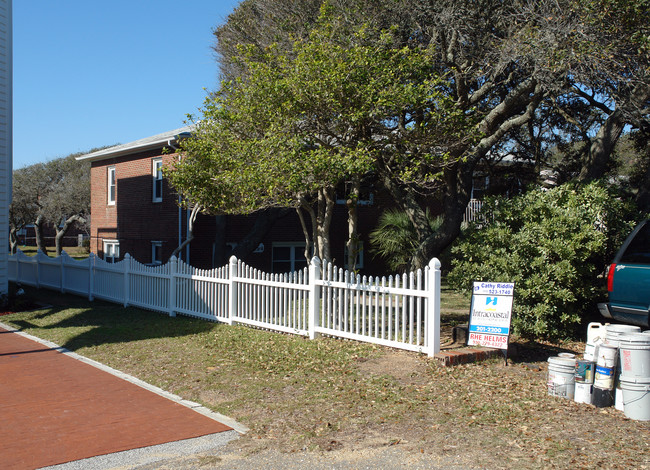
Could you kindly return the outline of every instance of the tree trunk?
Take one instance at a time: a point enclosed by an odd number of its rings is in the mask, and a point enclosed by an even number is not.
[[[313,247],[313,256],[317,256],[322,260],[331,261],[330,234],[330,229],[335,203],[335,190],[331,187],[318,189],[317,198],[315,205],[304,196],[300,198],[300,207],[298,211],[306,241],[306,245],[305,255],[308,262],[310,261],[308,251],[310,243],[308,235],[309,233],[306,223],[302,214],[301,209],[308,213],[310,217],[312,226],[312,237],[311,244]]]
[[[429,235],[421,240],[414,256],[412,264],[414,269],[424,268],[429,262],[432,257],[438,257],[460,234],[465,211],[471,197],[472,177],[475,165],[470,159],[464,162],[459,161],[454,166],[444,170],[443,175],[445,182],[445,188],[443,194],[443,219],[441,227],[435,232],[428,227]]]
[[[599,178],[605,174],[611,154],[626,124],[633,124],[638,125],[644,112],[647,112],[647,102],[650,98],[650,87],[642,83],[633,89],[628,101],[611,113],[600,128],[596,135],[592,140],[589,152],[584,162],[578,179],[582,181],[587,181]],[[626,117],[622,111],[623,107],[631,111],[631,116]]]
[[[607,166],[613,149],[622,133],[625,123],[623,115],[619,108],[610,115],[602,125],[592,140],[589,151],[582,166],[581,172],[578,179],[585,182],[603,177],[607,170]]]
[[[305,245],[304,256],[308,264],[310,263],[310,257],[312,252],[313,244],[313,240],[308,227],[304,216],[303,211],[306,211],[311,217],[312,223],[315,221],[315,217],[312,217],[313,209],[307,205],[305,200],[301,200],[301,205],[298,207],[296,209],[301,225],[305,239]]]
[[[173,251],[170,257],[177,257],[180,252],[193,241],[194,237],[194,225],[196,218],[198,214],[203,207],[199,205],[195,205],[192,209],[188,222],[188,227],[186,239]]]
[[[233,255],[242,260],[246,260],[258,247],[263,239],[275,224],[277,220],[287,215],[292,210],[288,208],[270,208],[259,213],[252,228],[245,237],[237,245],[233,251]]]
[[[56,251],[56,257],[61,256],[63,250],[62,247],[63,238],[75,222],[83,224],[87,221],[80,215],[75,215],[70,217],[65,221],[60,229],[56,229],[55,243]]]
[[[398,184],[389,177],[384,177],[384,184],[400,208],[407,214],[416,232],[419,244],[411,260],[411,269],[415,270],[425,268],[432,257],[438,257],[456,238],[460,233],[464,213],[471,196],[472,180],[475,159],[468,159],[464,161],[458,161],[443,171],[444,188],[442,201],[443,205],[442,225],[436,233],[432,230],[426,215],[426,209],[419,204],[413,191]]]
[[[17,239],[17,233],[18,229],[15,227],[11,227],[9,236],[10,248],[10,253],[11,255],[15,255],[17,251],[18,240]]]
[[[359,251],[358,218],[358,204],[360,193],[360,179],[357,177],[352,177],[352,187],[350,193],[346,199],[346,203],[348,211],[348,240],[346,245],[347,247],[347,266],[351,271],[356,269]]]
[[[38,215],[34,223],[35,235],[36,240],[37,250],[42,252],[47,255],[47,249],[44,242],[43,237],[43,229],[44,219],[43,215]]]
[[[333,213],[335,205],[335,191],[333,187],[319,188],[318,195],[317,224],[317,244],[321,259],[325,261],[332,261],[331,252],[330,230]]]

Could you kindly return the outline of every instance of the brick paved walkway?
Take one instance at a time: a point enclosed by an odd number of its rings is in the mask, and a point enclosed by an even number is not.
[[[32,469],[110,453],[154,445],[226,431],[231,428],[191,409],[41,344],[0,328],[0,468],[5,469]]]

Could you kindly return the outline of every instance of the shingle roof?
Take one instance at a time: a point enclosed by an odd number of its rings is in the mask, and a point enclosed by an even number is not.
[[[161,147],[170,142],[176,142],[181,137],[186,137],[190,135],[194,127],[190,125],[138,140],[132,142],[111,147],[76,157],[76,160],[95,161],[126,155],[145,150]]]

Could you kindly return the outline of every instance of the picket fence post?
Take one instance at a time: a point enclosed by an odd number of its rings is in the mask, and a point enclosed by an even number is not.
[[[123,273],[124,279],[124,301],[123,305],[125,308],[128,306],[129,292],[129,272],[131,256],[127,252],[123,260],[124,264],[124,269]]]
[[[321,280],[321,261],[318,257],[314,256],[309,265],[309,288],[308,311],[308,330],[310,339],[316,339],[319,335],[316,331],[320,314],[319,308],[320,304],[320,296],[321,290],[320,286],[316,281]]]
[[[40,289],[40,258],[42,255],[42,253],[39,249],[35,257],[36,261],[36,285],[37,289]]]
[[[18,283],[22,282],[22,272],[20,259],[21,257],[17,251],[16,256],[16,278]],[[19,252],[22,253],[22,251]]]
[[[60,291],[61,293],[65,293],[65,273],[64,258],[63,253],[65,253],[63,250],[62,253],[59,257],[60,267],[60,274],[61,272],[60,281]]]
[[[176,316],[175,306],[176,302],[176,281],[177,265],[178,261],[176,257],[172,256],[167,263],[170,263],[169,284],[169,295],[168,299],[169,315],[171,318]]]
[[[95,258],[95,254],[91,252],[89,256],[88,262],[89,268],[89,274],[88,279],[89,277],[88,298],[90,302],[94,300],[93,290],[94,286],[94,274]]]
[[[437,258],[433,258],[429,263],[428,278],[428,296],[427,309],[428,321],[427,342],[428,356],[432,357],[440,351],[440,301],[441,279],[441,263]]]
[[[232,325],[233,323],[233,318],[236,313],[237,297],[237,285],[235,279],[238,275],[238,268],[237,259],[234,255],[229,258],[228,296],[228,315],[227,324]]]

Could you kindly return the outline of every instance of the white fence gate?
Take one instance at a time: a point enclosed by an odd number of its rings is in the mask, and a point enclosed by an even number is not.
[[[9,280],[40,288],[44,287],[94,298],[166,313],[172,316],[181,314],[230,324],[234,322],[277,331],[308,336],[312,339],[321,334],[379,344],[434,355],[440,349],[440,262],[434,258],[425,269],[408,274],[377,278],[360,276],[314,258],[307,269],[286,274],[270,274],[254,269],[233,257],[227,266],[210,270],[197,269],[175,258],[160,266],[145,266],[128,255],[116,263],[108,263],[92,254],[85,260],[74,260],[64,253],[59,258],[51,258],[40,252],[31,258],[20,251],[9,258]]]

